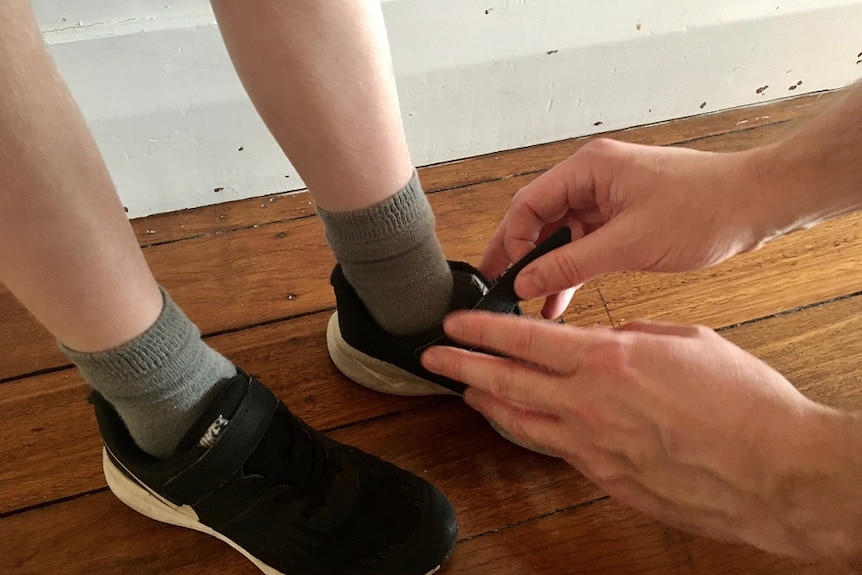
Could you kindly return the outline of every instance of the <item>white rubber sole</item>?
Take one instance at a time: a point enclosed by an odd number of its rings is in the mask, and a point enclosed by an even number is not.
[[[266,575],[288,575],[264,563],[228,538],[198,521],[195,512],[188,506],[178,507],[132,480],[122,471],[117,467],[107,454],[107,450],[103,448],[103,469],[108,486],[117,498],[129,507],[145,516],[160,522],[195,530],[214,537],[226,543],[239,552],[244,556]]]
[[[406,396],[457,395],[455,392],[413,374],[389,363],[367,355],[349,345],[343,338],[340,330],[336,310],[330,318],[327,327],[327,347],[332,361],[341,372],[354,382],[375,391],[392,395]]]
[[[370,356],[354,348],[344,340],[341,334],[336,310],[330,318],[327,327],[327,347],[332,361],[343,374],[353,381],[365,387],[378,392],[394,395],[403,396],[456,395],[459,394],[415,375],[389,363]],[[492,428],[506,440],[525,449],[553,457],[558,456],[532,445],[526,444],[516,439],[492,421],[488,420]]]
[[[204,533],[222,541],[240,553],[256,566],[264,575],[291,575],[282,572],[264,563],[228,538],[198,521],[194,510],[187,506],[176,506],[128,477],[124,472],[117,467],[107,454],[107,450],[103,448],[103,469],[108,486],[117,498],[129,507],[147,517],[160,522],[190,529]],[[425,575],[431,575],[440,569],[439,565]]]

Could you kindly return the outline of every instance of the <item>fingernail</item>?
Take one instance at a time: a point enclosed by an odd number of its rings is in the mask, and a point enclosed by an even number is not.
[[[420,359],[422,364],[424,365],[427,370],[433,371],[440,366],[440,362],[439,353],[434,347],[432,347],[423,352]]]

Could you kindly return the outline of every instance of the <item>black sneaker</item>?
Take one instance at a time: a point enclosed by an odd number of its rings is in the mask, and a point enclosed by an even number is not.
[[[426,370],[419,361],[423,350],[432,345],[462,346],[445,335],[441,325],[415,336],[394,336],[385,331],[373,318],[345,277],[340,266],[336,264],[330,280],[335,292],[337,310],[330,318],[327,328],[327,346],[332,361],[341,372],[353,381],[373,390],[389,394],[411,396],[455,394],[462,395],[466,388],[464,384]],[[453,295],[450,310],[475,309],[508,314],[522,314],[514,287],[515,276],[527,265],[539,257],[571,241],[571,231],[564,226],[545,240],[492,284],[477,269],[463,262],[449,262],[453,275]],[[518,441],[491,421],[491,426],[506,439],[522,447],[547,455],[554,455],[538,447]]]
[[[103,466],[109,488],[119,499],[137,511],[153,519],[207,533],[235,547],[267,575],[327,575],[360,574],[425,575],[435,572],[451,553],[458,531],[453,509],[445,497],[427,482],[361,451],[326,438],[299,420],[262,384],[241,371],[227,385],[211,409],[190,432],[174,456],[158,461],[137,448],[113,407],[97,393],[92,399],[101,433],[104,439]]]
[[[340,265],[336,265],[330,279],[335,293],[337,310],[330,318],[327,328],[327,346],[332,361],[340,371],[353,381],[373,390],[389,394],[411,396],[453,394],[463,394],[466,388],[464,384],[428,371],[420,363],[421,352],[431,345],[463,346],[445,336],[441,325],[414,336],[394,336],[385,331],[373,318],[344,275]],[[475,309],[521,315],[518,298],[513,289],[515,277],[529,263],[552,250],[571,241],[571,231],[563,226],[512,267],[495,283],[489,282],[477,269],[463,262],[449,262],[453,275],[453,295],[450,310]]]

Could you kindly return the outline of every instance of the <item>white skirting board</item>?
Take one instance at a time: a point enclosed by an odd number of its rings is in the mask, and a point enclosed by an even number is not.
[[[415,164],[422,165],[715,111],[844,86],[862,76],[862,0],[691,0],[484,0],[388,0],[383,2],[408,140]],[[303,184],[253,110],[229,62],[206,0],[35,0],[36,11],[49,46],[93,130],[130,217],[134,217],[303,188]]]

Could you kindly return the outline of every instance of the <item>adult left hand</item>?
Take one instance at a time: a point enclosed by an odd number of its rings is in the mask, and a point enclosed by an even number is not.
[[[635,321],[619,329],[570,327],[539,320],[477,312],[451,313],[443,325],[448,335],[472,348],[499,353],[502,357],[450,347],[435,346],[425,352],[421,361],[430,370],[468,384],[465,401],[520,440],[559,455],[612,496],[670,525],[710,536],[744,542],[784,555],[807,556],[838,552],[818,544],[829,532],[851,533],[841,520],[847,498],[859,499],[862,484],[829,485],[829,479],[847,473],[847,458],[836,451],[848,442],[845,414],[808,400],[775,370],[706,327]]]

